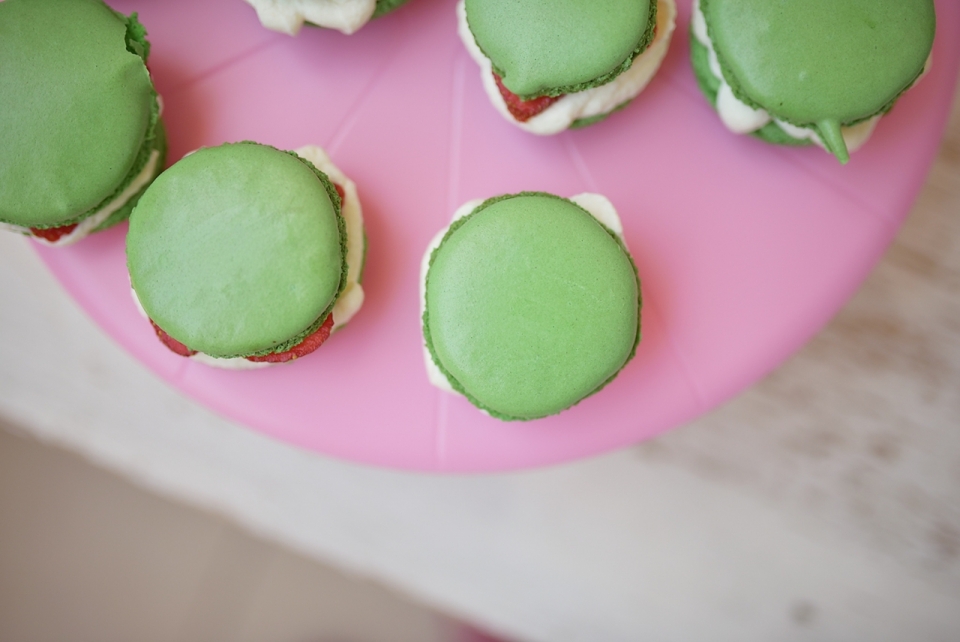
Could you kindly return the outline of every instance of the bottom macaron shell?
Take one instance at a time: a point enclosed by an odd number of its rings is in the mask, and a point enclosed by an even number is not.
[[[622,368],[635,349],[639,328],[639,288],[633,263],[617,239],[583,209],[569,201],[545,194],[523,194],[488,202],[454,225],[432,257],[427,279],[424,334],[435,361],[453,385],[479,407],[502,419],[534,419],[560,412],[601,388]]]

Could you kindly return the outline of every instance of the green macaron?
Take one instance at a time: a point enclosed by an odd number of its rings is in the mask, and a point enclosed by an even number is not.
[[[628,105],[652,80],[665,57],[676,25],[677,8],[674,0],[514,0],[510,2],[495,0],[459,0],[457,5],[458,33],[466,48],[479,67],[484,90],[494,107],[508,122],[532,134],[550,135],[595,124]]]
[[[132,16],[119,15],[100,0],[7,0],[0,3],[0,222],[20,231],[51,239],[78,224],[86,233],[123,220],[144,188],[162,169],[166,143],[159,117],[158,99],[145,63],[150,49],[143,26]]]
[[[543,96],[554,96],[577,92],[608,83],[629,68],[635,57],[645,50],[652,40],[656,21],[657,2],[652,0],[521,0],[506,2],[500,0],[465,0],[467,22],[478,46],[491,62],[494,71],[512,93],[525,100]]]
[[[753,133],[772,142],[795,144],[808,142],[792,128],[811,131],[826,148],[844,163],[850,158],[843,130],[879,116],[890,110],[899,96],[921,76],[932,48],[936,21],[933,0],[805,0],[792,2],[761,0],[699,0],[699,15],[693,19],[692,57],[700,86],[715,105],[723,83],[748,108],[768,113],[770,120]],[[707,38],[696,29],[697,21],[702,19]],[[718,77],[713,66],[718,64],[722,77]]]
[[[202,149],[184,158],[162,174],[144,194],[131,216],[127,244],[127,259],[133,291],[162,338],[167,335],[190,351],[221,359],[259,357],[284,353],[298,346],[332,318],[332,310],[347,280],[347,241],[339,194],[327,175],[299,156],[264,145],[246,142]]]
[[[453,223],[430,255],[424,286],[423,335],[429,356],[451,387],[491,415],[504,420],[529,420],[558,413],[594,393],[611,381],[634,355],[640,336],[640,286],[635,266],[620,237],[575,202],[546,193],[528,192],[489,199]]]

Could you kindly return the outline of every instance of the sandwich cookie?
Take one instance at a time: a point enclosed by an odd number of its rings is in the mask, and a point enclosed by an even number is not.
[[[50,245],[66,245],[127,218],[139,195],[163,168],[166,140],[160,118],[160,104],[145,63],[151,50],[144,28],[135,17],[118,14],[100,0],[7,0],[0,3],[0,227],[34,237]]]
[[[127,260],[134,297],[164,344],[176,353],[215,366],[231,368],[258,367],[297,359],[317,349],[330,335],[351,319],[363,303],[362,275],[366,244],[356,187],[330,161],[319,147],[306,147],[290,153],[257,143],[245,142],[198,150],[173,165],[146,191],[131,216],[127,242]]]
[[[845,165],[851,152],[865,143],[881,116],[890,111],[897,99],[919,79],[928,67],[936,23],[933,0],[798,0],[774,3],[767,0],[696,0],[692,20],[691,57],[699,85],[729,130],[779,144],[796,145],[816,144],[826,149]]]
[[[291,35],[296,35],[305,23],[316,26],[334,29],[348,35],[355,32],[370,20],[385,14],[406,3],[408,0],[245,0],[256,10],[259,20],[266,28]]]
[[[656,72],[666,54],[675,25],[676,9],[674,0],[520,0],[509,2],[498,0],[460,0],[457,6],[459,34],[469,52],[479,65],[484,88],[495,108],[508,120],[528,132],[547,135],[597,122],[626,105],[645,88]]]
[[[442,389],[460,394],[491,416],[504,420],[529,420],[556,414],[595,393],[614,378],[634,355],[640,338],[640,286],[635,266],[624,244],[619,216],[607,198],[596,194],[583,194],[567,199],[541,192],[528,192],[466,203],[454,215],[453,223],[434,238],[423,259],[421,271],[421,309],[426,368],[430,381]]]

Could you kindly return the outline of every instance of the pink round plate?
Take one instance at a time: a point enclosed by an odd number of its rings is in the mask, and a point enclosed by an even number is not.
[[[110,335],[162,378],[212,409],[277,439],[340,458],[395,468],[444,471],[493,471],[543,465],[581,458],[643,440],[705,413],[770,371],[820,329],[856,289],[889,243],[909,211],[938,148],[960,62],[960,2],[940,0],[933,69],[880,124],[872,140],[844,167],[818,148],[782,149],[727,132],[699,92],[688,61],[689,0],[681,0],[680,23],[663,69],[632,106],[594,127],[544,139],[529,135],[504,122],[484,96],[478,70],[457,38],[452,0],[416,0],[351,36],[307,27],[295,38],[266,31],[242,0],[113,0],[118,11],[138,11],[153,44],[150,66],[164,99],[172,162],[196,147],[249,139],[288,149],[311,143],[321,145],[359,186],[371,248],[365,275],[366,303],[356,318],[314,355],[287,366],[258,371],[224,372],[178,357],[160,344],[131,301],[124,257],[124,225],[65,249],[37,249],[67,290]],[[418,310],[418,271],[423,250],[459,204],[470,199],[523,190],[544,190],[568,196],[589,190],[607,195],[619,210],[644,285],[643,339],[637,356],[608,388],[558,416],[527,423],[502,423],[430,385],[424,371]]]

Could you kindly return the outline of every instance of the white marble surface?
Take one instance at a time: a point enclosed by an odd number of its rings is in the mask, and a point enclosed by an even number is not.
[[[916,209],[887,255],[860,292],[819,336],[772,376],[711,415],[651,442],[596,459],[540,471],[486,476],[441,477],[376,470],[339,462],[287,447],[223,420],[166,387],[102,334],[65,295],[22,238],[0,236],[0,413],[33,435],[67,446],[147,487],[230,516],[260,533],[352,571],[368,574],[503,633],[534,641],[738,640],[960,640],[960,141],[960,109],[955,108],[950,132]]]

